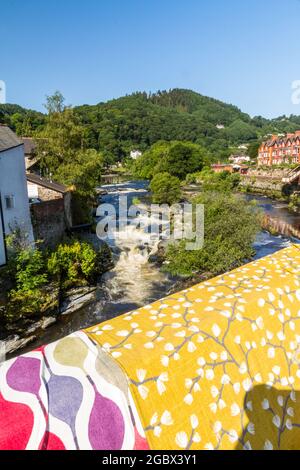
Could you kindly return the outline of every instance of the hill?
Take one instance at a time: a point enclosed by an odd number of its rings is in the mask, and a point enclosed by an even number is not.
[[[100,149],[112,153],[120,158],[124,157],[134,147],[144,150],[159,140],[176,140],[189,141],[203,145],[221,156],[231,143],[249,142],[257,138],[257,131],[251,124],[251,118],[236,107],[198,94],[192,91],[175,89],[168,92],[159,92],[155,94],[137,93],[93,106],[83,106],[75,108],[77,112],[89,130],[90,143],[94,146],[98,145]],[[219,129],[216,125],[222,125],[225,129]]]
[[[0,104],[0,124],[5,124],[12,128],[19,135],[27,136],[31,136],[35,132],[42,128],[45,122],[45,115],[42,113],[33,110],[27,109],[15,104]]]
[[[221,159],[229,155],[233,148],[246,143],[255,143],[269,133],[281,133],[292,132],[300,128],[300,116],[282,116],[276,119],[269,120],[260,116],[252,118],[237,107],[212,98],[207,97],[190,90],[178,89],[167,91],[159,91],[154,94],[139,92],[103,103],[79,106],[74,108],[86,130],[88,145],[104,152],[111,161],[120,160],[127,156],[130,150],[137,148],[143,151],[159,140],[177,140],[188,141],[203,145],[209,149],[214,159]],[[16,105],[0,105],[0,121],[8,124],[20,134],[32,135],[37,132],[43,127],[45,120],[45,115],[32,110],[27,110]]]

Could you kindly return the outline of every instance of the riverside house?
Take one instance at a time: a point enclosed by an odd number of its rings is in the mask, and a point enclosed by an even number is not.
[[[29,241],[33,241],[33,235],[28,198],[24,156],[24,145],[17,137],[11,129],[0,124],[0,267],[6,263],[6,257],[5,236],[11,233],[14,229],[19,228],[27,235]]]
[[[258,160],[258,165],[264,165],[268,166],[286,164],[300,164],[300,131],[296,131],[295,133],[290,133],[285,136],[281,136],[273,135],[269,140],[262,143],[259,149]]]
[[[31,211],[31,216],[33,227],[34,236],[36,240],[43,241],[46,246],[50,247],[54,247],[62,238],[73,226],[72,191],[64,185],[48,180],[33,173],[26,173],[28,193]]]

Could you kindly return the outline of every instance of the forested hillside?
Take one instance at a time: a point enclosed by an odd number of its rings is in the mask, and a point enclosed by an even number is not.
[[[159,140],[174,141],[187,141],[202,145],[208,149],[213,159],[221,159],[229,155],[233,147],[246,143],[254,143],[269,133],[280,133],[291,132],[300,128],[300,116],[282,116],[272,121],[259,116],[252,118],[241,111],[235,106],[204,96],[190,90],[174,89],[153,94],[137,93],[95,105],[86,105],[73,108],[85,129],[88,146],[103,152],[107,160],[112,161],[121,160],[127,156],[131,150],[136,148],[144,151]],[[45,123],[45,116],[41,113],[25,109],[15,105],[0,105],[0,123],[5,123],[9,125],[20,135],[34,135],[42,130]]]
[[[35,132],[41,129],[45,123],[45,115],[36,111],[32,110],[26,109],[18,105],[12,104],[0,104],[0,124],[6,124],[12,128],[19,135],[27,136],[31,136]]]

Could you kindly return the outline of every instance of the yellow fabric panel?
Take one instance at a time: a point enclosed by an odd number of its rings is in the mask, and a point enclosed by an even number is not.
[[[128,376],[131,390],[145,430],[151,449],[240,449],[244,448],[261,449],[300,449],[300,443],[300,284],[300,248],[295,244],[284,250],[149,305],[86,330],[88,334],[118,362]]]

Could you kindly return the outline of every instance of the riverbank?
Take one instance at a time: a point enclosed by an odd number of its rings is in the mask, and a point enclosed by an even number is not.
[[[63,315],[67,316],[73,314],[96,299],[97,286],[101,280],[101,276],[113,267],[111,252],[108,246],[99,242],[93,246],[91,242],[76,238],[66,239],[53,250],[41,250],[38,245],[22,244],[22,240],[16,235],[10,245],[9,257],[7,266],[1,270],[1,293],[0,318],[1,322],[0,339],[5,344],[7,352],[12,353],[24,345],[31,343],[49,327],[58,322]]]
[[[300,189],[299,182],[299,178],[293,174],[293,168],[267,168],[253,167],[255,168],[250,168],[246,174],[241,175],[241,179],[239,185],[240,190],[247,193],[258,194],[264,195],[273,199],[295,203],[295,201],[299,195]]]

